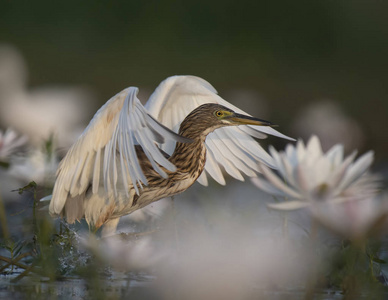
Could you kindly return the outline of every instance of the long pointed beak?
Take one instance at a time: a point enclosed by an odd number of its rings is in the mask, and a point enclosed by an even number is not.
[[[231,117],[230,116],[229,120],[239,125],[250,125],[267,126],[272,126],[270,127],[278,126],[274,124],[268,121],[267,121],[253,117],[248,116],[236,113]]]

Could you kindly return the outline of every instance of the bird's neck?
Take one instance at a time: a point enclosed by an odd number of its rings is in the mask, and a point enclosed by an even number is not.
[[[205,140],[208,132],[195,130],[191,127],[181,127],[179,134],[192,140],[192,143],[185,143],[177,142],[174,152],[170,158],[170,161],[177,167],[177,171],[184,173],[189,173],[191,177],[195,180],[199,177],[203,170],[205,165],[206,159],[206,151]]]

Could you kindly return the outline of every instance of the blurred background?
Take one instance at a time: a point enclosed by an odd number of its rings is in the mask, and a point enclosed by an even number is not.
[[[280,126],[279,131],[292,136],[307,138],[313,133],[318,133],[326,150],[336,142],[344,142],[348,152],[356,148],[361,152],[371,149],[375,149],[377,165],[381,166],[388,160],[388,127],[386,121],[388,110],[388,19],[386,15],[388,5],[387,1],[237,1],[108,1],[6,1],[0,3],[1,79],[0,125],[3,129],[11,125],[19,131],[29,131],[12,124],[34,118],[38,120],[24,126],[30,129],[49,115],[56,115],[50,122],[70,128],[80,122],[79,132],[101,104],[125,87],[133,85],[140,88],[140,96],[143,103],[161,81],[170,75],[197,75],[209,81],[223,98],[260,117],[269,119]],[[24,90],[25,102],[12,97],[12,88]],[[39,110],[30,112],[41,101],[47,109],[39,115]],[[58,100],[72,104],[60,106],[57,102],[51,110],[47,106]],[[29,105],[30,116],[26,117],[21,110]],[[19,105],[13,110],[7,101]],[[75,137],[67,137],[64,146]],[[277,139],[271,138],[270,143],[278,143]],[[54,128],[47,123],[43,128]],[[80,134],[73,128],[73,134]]]

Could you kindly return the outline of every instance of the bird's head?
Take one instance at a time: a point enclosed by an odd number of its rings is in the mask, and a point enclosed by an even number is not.
[[[246,115],[234,112],[234,111],[220,104],[208,103],[209,104],[204,104],[198,107],[189,114],[181,124],[181,129],[182,134],[184,134],[182,131],[187,132],[199,132],[203,135],[206,135],[211,132],[218,128],[226,126],[248,125],[269,126],[277,126],[272,123],[261,119],[260,119]]]
[[[215,105],[217,106],[212,109],[213,110],[213,114],[216,119],[216,121],[224,126],[248,125],[269,126],[275,126],[273,123],[260,119],[246,115],[237,113],[232,110],[221,105]]]

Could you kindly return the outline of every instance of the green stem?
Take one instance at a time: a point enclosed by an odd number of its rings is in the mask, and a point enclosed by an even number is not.
[[[8,228],[6,215],[5,208],[1,195],[1,190],[0,193],[0,220],[2,228],[3,237],[4,239],[8,239],[9,237],[9,233]]]

